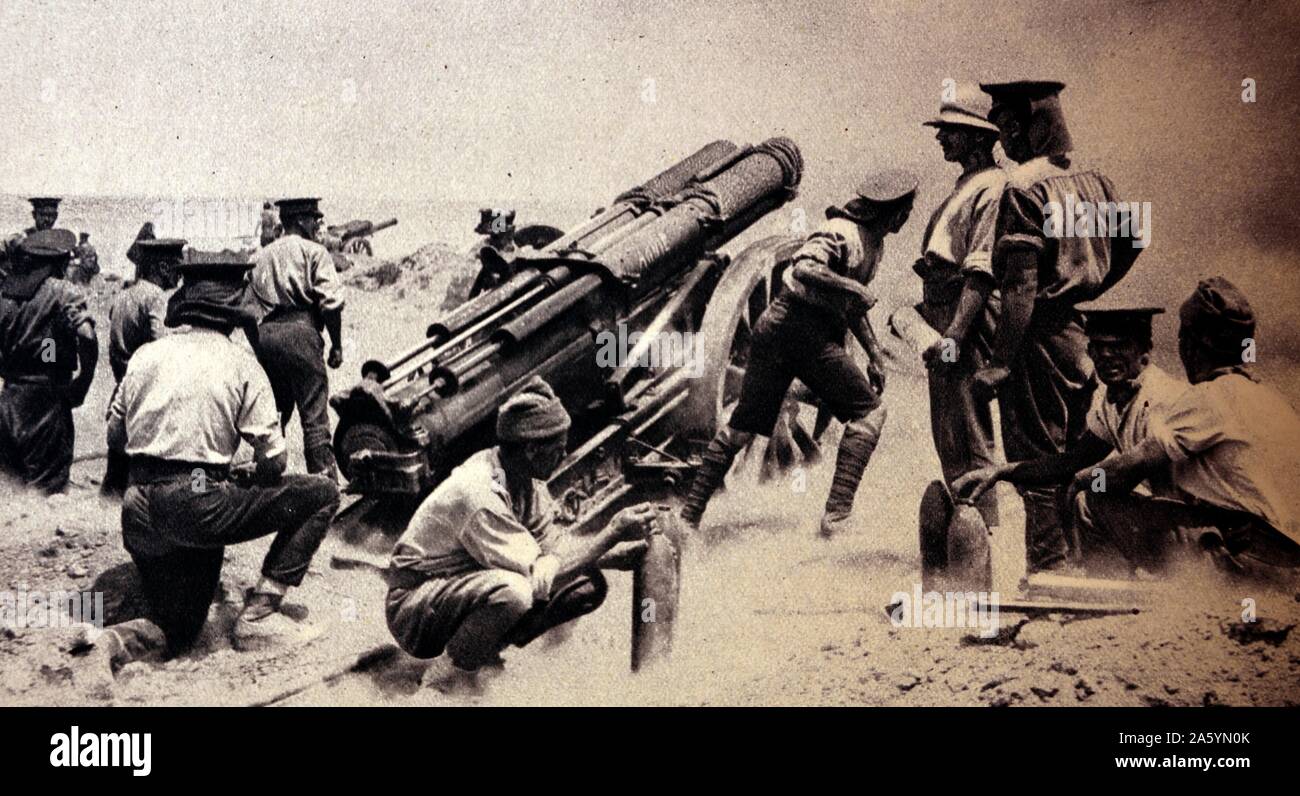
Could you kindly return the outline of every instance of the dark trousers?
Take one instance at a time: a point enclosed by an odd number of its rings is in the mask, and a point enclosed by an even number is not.
[[[275,486],[242,486],[192,467],[188,473],[146,481],[133,472],[132,483],[124,495],[122,511],[123,543],[138,568],[153,619],[166,633],[169,648],[176,652],[191,645],[201,630],[220,578],[225,546],[275,534],[263,563],[262,575],[292,586],[300,585],[339,505],[338,487],[327,477],[312,475],[285,476]]]
[[[1063,452],[1082,436],[1095,382],[1093,365],[1086,352],[1086,339],[1076,313],[1071,311],[1065,315],[1035,317],[1010,368],[1010,376],[999,389],[998,397],[1006,459],[1010,462],[1030,460]],[[1047,568],[1065,559],[1070,551],[1062,521],[1062,490],[1057,488],[1026,488],[1018,490],[1025,503],[1027,568],[1032,572]]]
[[[75,430],[71,408],[65,387],[51,384],[14,382],[6,384],[0,392],[0,472],[17,478],[26,484],[52,494],[63,491],[68,484],[73,455]]]
[[[767,436],[771,434],[793,380],[798,378],[839,421],[846,423],[863,418],[880,404],[880,400],[866,376],[847,352],[845,345],[846,331],[832,322],[821,310],[783,295],[768,306],[755,325],[746,369],[737,405],[728,424],[736,430]]]
[[[456,666],[470,671],[491,661],[508,644],[523,646],[550,629],[593,611],[605,600],[608,585],[598,569],[583,573],[556,585],[549,599],[535,602],[529,578],[518,573],[497,569],[485,569],[446,578],[433,578],[418,584],[395,584],[388,593],[386,608],[388,627],[401,648],[417,658],[432,658],[446,652]]]
[[[323,340],[309,313],[301,312],[278,318],[272,315],[259,326],[256,354],[268,377],[282,421],[282,427],[286,427],[296,409],[302,424],[306,465],[309,473],[332,473],[334,464],[328,413],[328,379],[325,365]]]
[[[1300,565],[1300,546],[1260,519],[1246,513],[1135,494],[1111,495],[1104,493],[1084,492],[1076,505],[1077,521],[1083,545],[1084,561],[1089,568],[1109,573],[1140,567],[1157,574],[1170,564],[1180,550],[1191,553],[1210,552],[1221,567],[1236,575],[1266,580],[1293,580]]]

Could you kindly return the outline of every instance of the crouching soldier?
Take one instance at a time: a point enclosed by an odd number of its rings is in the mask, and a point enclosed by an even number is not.
[[[552,503],[544,481],[564,457],[570,417],[545,380],[535,376],[501,406],[496,427],[499,445],[474,454],[454,470],[422,503],[394,548],[388,572],[387,623],[395,639],[405,651],[419,658],[443,657],[426,673],[425,682],[446,692],[477,688],[476,673],[484,666],[501,664],[499,652],[510,644],[522,647],[549,629],[594,611],[604,600],[607,586],[595,563],[616,544],[644,536],[654,509],[644,505],[623,510],[606,528],[590,536],[569,538],[552,527]]]
[[[887,171],[872,176],[859,188],[858,195],[844,206],[827,209],[828,221],[795,253],[792,267],[785,273],[785,290],[764,311],[756,323],[738,403],[729,420],[709,444],[682,508],[681,518],[690,528],[698,528],[709,499],[722,485],[736,455],[758,435],[771,435],[793,380],[798,378],[845,426],[838,450],[834,477],[819,531],[826,538],[838,531],[850,515],[857,490],[884,425],[886,413],[879,397],[884,385],[881,352],[866,316],[876,299],[868,287],[879,267],[885,236],[899,231],[909,218],[917,182],[905,172]],[[849,330],[861,341],[871,361],[864,375],[844,347]]]
[[[136,241],[129,256],[137,264],[136,279],[116,295],[110,310],[109,362],[116,385],[120,385],[132,355],[142,346],[160,338],[166,333],[165,320],[167,305],[167,291],[174,289],[179,278],[175,268],[180,262],[186,241],[179,239],[150,239]],[[128,484],[128,462],[125,452],[110,448],[107,454],[107,467],[101,487],[102,495],[121,497]]]
[[[225,546],[276,534],[262,565],[261,579],[246,598],[231,640],[237,649],[255,649],[278,643],[302,643],[316,633],[310,626],[294,621],[278,610],[289,587],[300,585],[338,505],[337,487],[324,475],[285,475],[285,446],[270,384],[254,356],[231,340],[230,333],[255,321],[245,306],[245,276],[250,266],[238,256],[200,254],[178,267],[185,283],[168,301],[167,326],[189,325],[135,352],[110,408],[108,427],[109,445],[124,449],[130,457],[130,483],[122,502],[123,542],[138,570],[150,611],[149,618],[116,625],[95,643],[118,665],[149,652],[177,653],[192,645],[202,629],[219,582]],[[231,461],[242,438],[253,448],[255,471],[246,479],[232,480]]]
[[[1096,529],[1136,563],[1142,564],[1151,552],[1177,542],[1189,543],[1208,554],[1221,569],[1236,575],[1294,585],[1300,570],[1300,491],[1295,488],[1296,473],[1300,473],[1300,417],[1278,391],[1261,383],[1243,362],[1255,344],[1255,316],[1245,296],[1221,276],[1202,281],[1180,310],[1179,353],[1190,384],[1161,417],[1154,418],[1149,440],[1105,463],[1106,491],[1091,490],[1094,474],[1087,469],[1076,474],[1074,484]],[[1135,484],[1169,469],[1179,501],[1163,500],[1131,492]]]
[[[0,470],[50,494],[65,490],[72,465],[75,430],[71,410],[82,405],[93,380],[98,354],[98,341],[85,298],[79,290],[61,278],[77,239],[72,232],[58,228],[33,231],[21,241],[0,292],[0,377],[5,383],[0,395]]]
[[[1150,438],[1151,429],[1188,386],[1150,362],[1153,317],[1164,311],[1158,308],[1119,308],[1087,304],[1079,309],[1084,313],[1088,352],[1103,386],[1095,391],[1082,436],[1062,453],[975,470],[954,482],[954,492],[963,499],[976,500],[1002,479],[1021,489],[1066,485],[1077,472],[1085,471],[1096,476],[1092,468],[1113,453],[1129,453]],[[1115,574],[1104,570],[1131,569],[1135,562],[1152,572],[1160,567],[1168,549],[1147,549],[1146,555],[1134,556],[1132,547],[1124,548],[1130,554],[1118,562],[1115,555],[1126,551],[1117,549],[1109,539],[1099,535],[1085,510],[1075,520],[1080,563],[1099,574]],[[1168,469],[1152,471],[1136,491],[1146,497],[1177,498]]]

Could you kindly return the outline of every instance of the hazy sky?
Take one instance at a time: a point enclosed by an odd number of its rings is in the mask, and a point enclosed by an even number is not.
[[[374,196],[471,200],[600,201],[715,137],[753,143],[778,133],[798,141],[807,165],[803,199],[817,211],[874,165],[910,165],[924,178],[919,210],[927,214],[957,176],[921,122],[935,111],[943,80],[1052,76],[1068,83],[1063,99],[1080,158],[1104,168],[1127,198],[1153,202],[1151,268],[1189,278],[1253,258],[1244,278],[1258,290],[1297,293],[1291,251],[1297,240],[1300,5],[1293,3],[1042,3],[1029,8],[998,2],[920,3],[458,3],[228,2],[4,2],[0,9],[0,108],[4,108],[0,193]],[[1244,78],[1256,80],[1257,102],[1241,102]]]

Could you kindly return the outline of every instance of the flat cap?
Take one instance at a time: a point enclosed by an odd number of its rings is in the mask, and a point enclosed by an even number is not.
[[[922,123],[923,125],[936,127],[947,126],[964,126],[998,133],[998,128],[988,120],[991,103],[989,97],[973,83],[962,83],[956,85],[953,99],[942,100],[938,117]]]
[[[52,229],[35,231],[25,236],[19,246],[20,251],[28,257],[49,259],[70,256],[77,244],[76,235],[69,229]]]
[[[187,244],[187,240],[176,238],[161,238],[159,239],[148,239],[135,241],[132,248],[136,250],[137,256],[141,259],[152,261],[167,259],[178,259],[182,258],[184,248]]]
[[[992,98],[994,104],[1000,104],[1020,101],[1027,102],[1032,102],[1055,96],[1065,88],[1065,84],[1057,81],[1033,80],[1020,80],[1011,82],[991,83],[981,83],[980,88]]]
[[[27,199],[32,206],[34,209],[52,208],[56,210],[62,200],[60,197],[34,197]]]
[[[914,193],[919,185],[915,175],[903,169],[885,169],[870,173],[858,186],[856,192],[858,196],[871,202],[886,203],[902,199]]]
[[[318,207],[320,198],[287,198],[276,201],[277,208],[282,219],[307,215],[311,215],[317,218],[324,217]]]
[[[176,271],[188,280],[202,279],[224,281],[242,281],[254,265],[247,254],[226,250],[217,252],[189,250],[182,262],[176,266]]]
[[[513,227],[516,215],[516,211],[512,209],[490,208],[480,208],[480,220],[475,228],[475,233],[485,235],[497,232],[503,232]]]

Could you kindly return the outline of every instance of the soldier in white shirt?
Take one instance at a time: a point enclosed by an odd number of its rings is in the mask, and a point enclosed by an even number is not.
[[[1109,455],[1132,451],[1149,438],[1151,426],[1179,397],[1188,386],[1150,362],[1153,317],[1164,311],[1158,308],[1117,308],[1102,306],[1083,306],[1089,350],[1102,384],[1095,392],[1086,419],[1086,430],[1078,441],[1062,453],[973,471],[954,482],[953,491],[964,500],[975,500],[1002,479],[1022,488],[1052,486],[1069,482],[1076,472],[1089,472]],[[1077,546],[1085,566],[1098,572],[1129,567],[1115,555],[1125,552],[1095,526],[1086,503],[1080,500],[1076,508]],[[1175,496],[1168,469],[1152,471],[1141,488],[1143,494],[1171,498]],[[1143,557],[1148,564],[1161,551],[1153,550]]]

